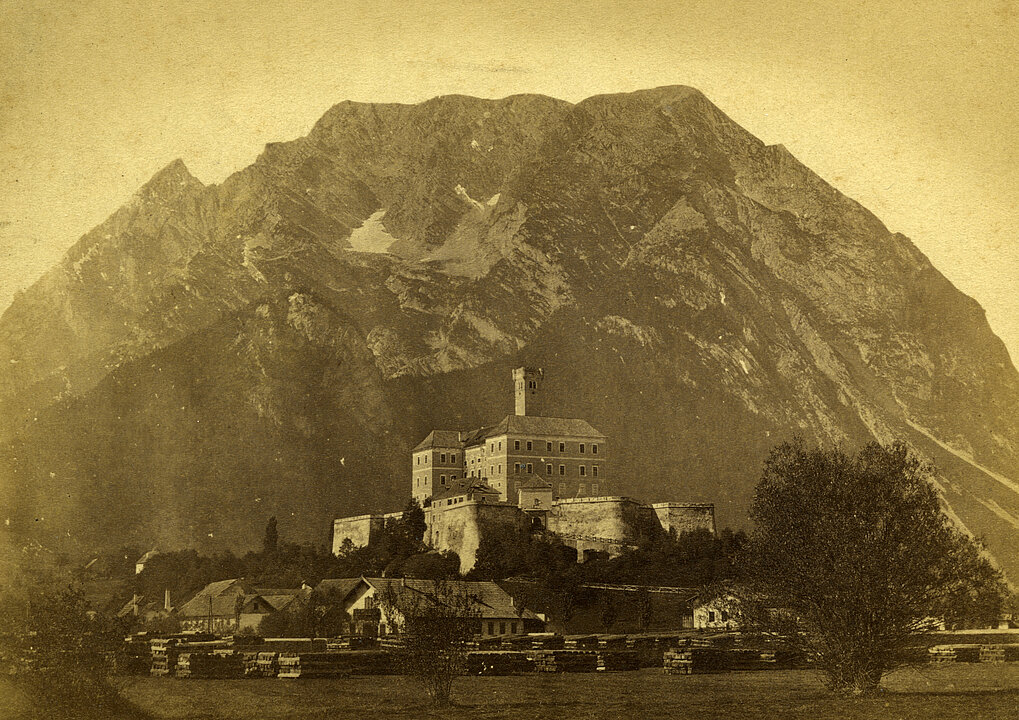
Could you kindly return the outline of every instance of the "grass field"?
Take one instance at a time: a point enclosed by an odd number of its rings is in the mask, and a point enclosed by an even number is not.
[[[404,677],[369,677],[340,680],[179,680],[163,678],[135,678],[125,682],[123,695],[156,719],[217,720],[221,718],[308,720],[354,718],[358,720],[433,718],[516,718],[566,720],[701,718],[765,718],[769,720],[835,718],[850,720],[964,718],[968,720],[1019,718],[1019,666],[959,664],[905,671],[886,679],[880,695],[864,698],[834,698],[822,688],[815,673],[806,671],[739,672],[711,675],[665,676],[657,669],[605,674],[542,674],[507,677],[473,677],[460,679],[455,688],[456,708],[434,712],[421,700],[417,684]],[[0,717],[17,718],[30,705],[24,697]],[[0,700],[6,695],[0,682]]]

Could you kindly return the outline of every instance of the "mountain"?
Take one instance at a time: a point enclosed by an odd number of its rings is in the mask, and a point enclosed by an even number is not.
[[[410,449],[432,428],[476,427],[511,411],[510,367],[541,365],[557,413],[585,417],[611,438],[613,492],[647,498],[715,502],[721,524],[743,524],[762,460],[771,446],[794,435],[851,447],[872,439],[904,439],[935,461],[947,509],[1016,578],[1019,567],[1019,375],[977,303],[954,288],[910,242],[806,168],[781,146],[765,146],[692,88],[668,87],[569,103],[535,95],[492,100],[450,95],[415,105],[341,103],[328,111],[305,138],[269,145],[255,163],[216,186],[202,185],[179,160],[156,174],[125,206],[79,241],[56,267],[15,300],[0,321],[0,503],[12,528],[87,547],[132,541],[147,546],[247,547],[258,543],[267,516],[277,515],[284,537],[325,542],[332,517],[400,507],[408,493]]]

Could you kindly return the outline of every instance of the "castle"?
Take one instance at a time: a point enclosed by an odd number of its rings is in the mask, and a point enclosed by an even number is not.
[[[473,567],[483,532],[495,524],[519,522],[522,516],[559,536],[566,543],[577,548],[579,561],[591,550],[618,554],[647,532],[704,530],[715,531],[713,504],[656,503],[648,506],[628,497],[610,495],[609,439],[583,419],[542,416],[544,372],[538,368],[523,367],[512,370],[515,412],[495,424],[470,431],[432,430],[412,451],[411,494],[424,506],[427,529],[424,542],[436,549],[457,552],[463,573]],[[382,531],[388,519],[400,517],[401,512],[336,519],[333,525],[332,551],[336,554],[347,540],[359,547],[368,544]]]

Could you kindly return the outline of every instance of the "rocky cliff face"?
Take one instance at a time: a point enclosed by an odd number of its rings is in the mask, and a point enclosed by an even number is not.
[[[691,88],[671,87],[569,103],[521,95],[497,101],[451,96],[412,106],[341,103],[326,113],[307,137],[268,147],[255,163],[218,186],[202,186],[178,161],[157,174],[125,207],[80,240],[63,261],[13,303],[0,320],[0,476],[10,525],[89,544],[124,541],[210,547],[256,543],[266,516],[276,514],[289,537],[325,541],[332,516],[396,508],[407,493],[409,449],[431,428],[479,425],[511,411],[509,368],[524,363],[543,366],[559,413],[585,417],[613,439],[615,492],[657,500],[716,502],[719,524],[741,524],[765,452],[794,433],[828,442],[905,439],[938,462],[947,507],[1016,576],[1019,564],[1019,376],[976,302],[958,292],[911,243],[795,160],[783,147],[763,145]]]

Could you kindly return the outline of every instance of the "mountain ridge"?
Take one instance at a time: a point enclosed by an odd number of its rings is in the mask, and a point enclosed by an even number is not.
[[[65,258],[0,316],[0,500],[21,528],[50,508],[47,533],[90,544],[113,538],[210,547],[251,543],[258,525],[251,514],[278,514],[296,537],[323,541],[330,516],[395,507],[405,494],[406,452],[432,427],[482,425],[508,403],[508,367],[524,363],[545,366],[561,411],[585,417],[615,440],[617,491],[656,500],[717,501],[721,522],[743,523],[758,464],[771,444],[795,434],[833,444],[904,438],[946,465],[940,479],[947,504],[1013,574],[1019,571],[1019,494],[980,470],[1019,479],[1019,376],[979,305],[956,289],[911,242],[797,161],[783,146],[761,143],[692,87],[671,86],[569,102],[528,94],[493,100],[448,95],[414,105],[342,103],[332,106],[302,139],[268,145],[252,164],[215,185],[203,185],[177,160],[158,171],[126,205],[76,243]],[[98,516],[119,503],[134,509],[119,529]],[[75,492],[59,494],[50,473]]]

